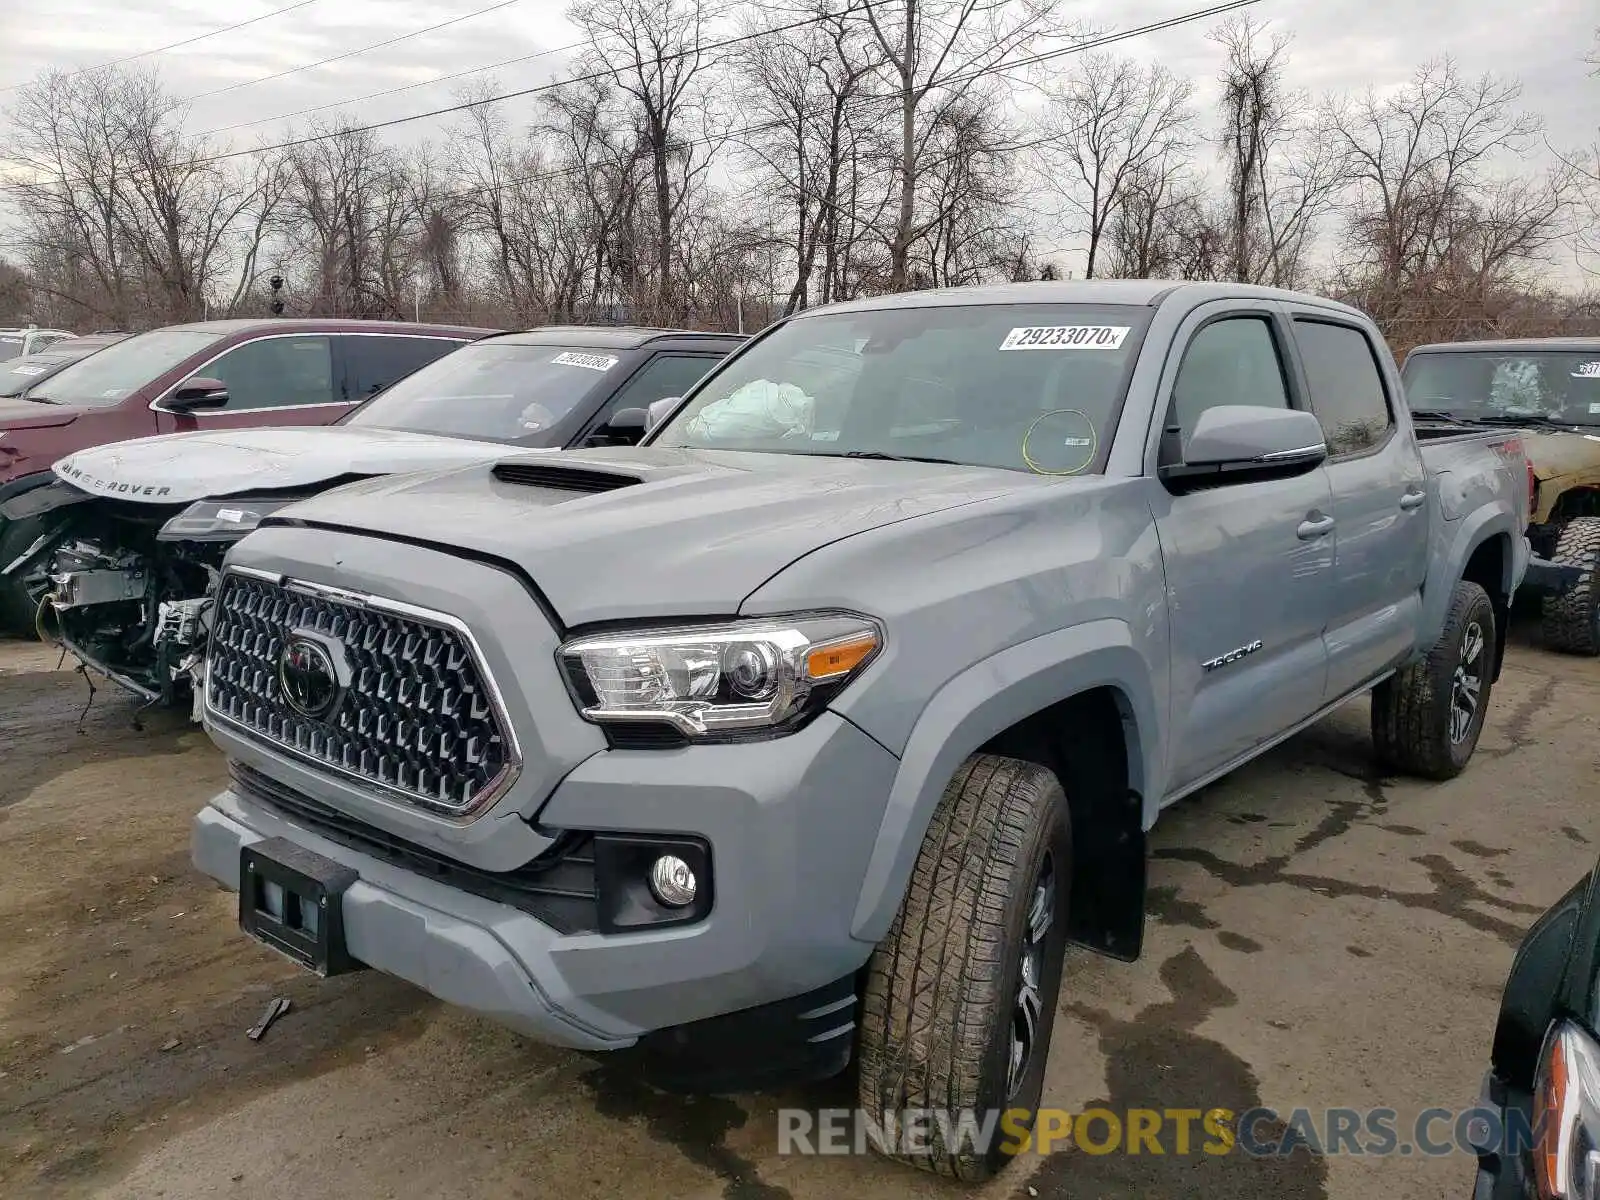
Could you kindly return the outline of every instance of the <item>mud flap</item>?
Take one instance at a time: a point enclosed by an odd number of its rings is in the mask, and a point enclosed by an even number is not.
[[[1075,868],[1069,907],[1069,937],[1072,942],[1109,957],[1134,962],[1142,952],[1147,874],[1147,840],[1142,825],[1142,796],[1131,790],[1114,818],[1078,823],[1073,829]]]

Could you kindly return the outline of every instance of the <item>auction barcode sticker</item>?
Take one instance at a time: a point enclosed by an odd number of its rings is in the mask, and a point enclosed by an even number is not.
[[[612,356],[574,352],[563,352],[551,360],[552,364],[573,366],[600,371],[606,371],[616,364],[618,359]]]
[[[1094,325],[1073,325],[1069,326],[1021,327],[1010,330],[1000,345],[999,350],[1114,350],[1120,348],[1130,327]]]

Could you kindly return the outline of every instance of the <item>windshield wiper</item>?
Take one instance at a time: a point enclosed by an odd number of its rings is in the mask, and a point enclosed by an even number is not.
[[[42,396],[30,395],[22,397],[26,400],[37,403],[59,406],[61,402]]]
[[[1410,412],[1413,419],[1422,420],[1445,421],[1458,424],[1471,424],[1476,422],[1477,418],[1469,417],[1441,409],[1419,408],[1411,408]]]
[[[1506,414],[1490,414],[1476,419],[1481,424],[1501,426],[1543,426],[1566,427],[1575,423],[1555,419],[1544,415],[1536,414],[1521,416]]]
[[[901,455],[878,451],[851,450],[838,452],[812,452],[815,456],[826,457],[839,457],[885,461],[913,462],[952,465],[969,465],[956,460],[946,458],[929,456]]]

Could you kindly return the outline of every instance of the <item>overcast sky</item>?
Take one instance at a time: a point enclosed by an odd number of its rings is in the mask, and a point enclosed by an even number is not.
[[[516,0],[491,12],[330,64],[272,79],[262,78],[486,9],[497,0],[312,0],[240,29],[137,60],[140,65],[158,65],[171,90],[194,99],[188,124],[193,131],[227,130],[217,136],[242,147],[287,133],[290,122],[276,118],[324,104],[362,121],[386,119],[450,104],[454,88],[485,76],[428,84],[430,80],[522,56],[543,55],[489,72],[505,91],[549,80],[569,56],[558,50],[576,39],[562,0]],[[1592,0],[1519,0],[1514,6],[1485,0],[1263,0],[1248,11],[1293,34],[1291,82],[1314,90],[1398,87],[1423,60],[1450,53],[1470,73],[1493,70],[1522,80],[1526,106],[1544,116],[1550,143],[1566,149],[1595,141],[1600,123],[1600,79],[1592,78],[1582,56],[1593,47],[1600,11]],[[0,88],[11,88],[49,67],[69,69],[132,55],[284,8],[291,0],[0,0]],[[1203,22],[1120,44],[1119,50],[1160,61],[1196,79],[1208,104],[1220,59]],[[1069,0],[1070,13],[1104,30],[1127,29],[1206,6],[1204,0]],[[389,131],[395,139],[438,135],[443,124],[435,119]],[[353,104],[361,95],[415,84],[410,90]],[[0,90],[0,107],[14,93]]]

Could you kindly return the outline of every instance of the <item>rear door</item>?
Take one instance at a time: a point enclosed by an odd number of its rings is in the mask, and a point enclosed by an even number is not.
[[[362,334],[337,334],[334,340],[336,374],[339,382],[339,399],[360,404],[405,376],[466,344],[467,339],[405,334]]]
[[[1324,641],[1335,548],[1329,480],[1321,467],[1292,478],[1235,482],[1174,495],[1156,485],[1153,504],[1165,570],[1172,649],[1168,795],[1192,788],[1241,759],[1256,747],[1313,715],[1321,706],[1327,680]],[[1229,301],[1203,305],[1185,320],[1164,380],[1165,429],[1176,428],[1179,444],[1185,444],[1201,412],[1218,405],[1255,405],[1275,409],[1304,407],[1288,348],[1289,332],[1281,310],[1271,301]]]
[[[210,377],[225,383],[230,397],[222,408],[177,414],[164,406],[165,394],[153,404],[161,432],[264,426],[309,426],[330,424],[354,406],[342,398],[336,377],[331,334],[313,333],[269,334],[239,342],[188,373],[185,378]]]
[[[1414,647],[1426,567],[1429,523],[1427,480],[1415,439],[1401,430],[1394,411],[1404,398],[1392,393],[1378,350],[1364,326],[1321,310],[1291,307],[1294,341],[1310,405],[1321,423],[1330,453],[1326,466],[1338,532],[1326,637],[1329,673],[1325,701],[1330,703],[1361,687],[1405,658]]]

